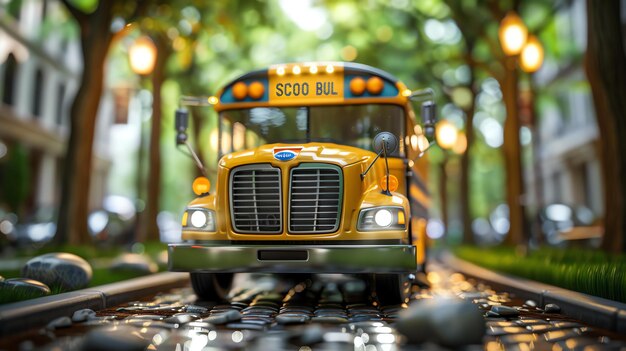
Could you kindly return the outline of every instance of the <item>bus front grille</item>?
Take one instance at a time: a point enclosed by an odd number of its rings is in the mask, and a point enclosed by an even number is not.
[[[257,164],[238,167],[231,172],[230,179],[230,196],[231,222],[234,230],[240,233],[258,233],[269,234],[282,232],[281,174],[280,169],[275,168],[268,164]]]
[[[340,221],[343,187],[343,182],[341,169],[334,165],[315,163],[305,163],[291,170],[290,175],[289,220],[289,233],[301,234],[331,233],[337,231]]]

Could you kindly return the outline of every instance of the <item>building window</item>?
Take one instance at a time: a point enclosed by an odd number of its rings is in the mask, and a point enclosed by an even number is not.
[[[64,83],[60,83],[57,90],[56,116],[56,123],[58,126],[62,126],[64,120],[63,116],[64,110],[64,104],[65,92],[66,88]]]
[[[31,111],[35,118],[40,118],[42,110],[41,107],[42,103],[43,81],[43,73],[41,69],[37,68],[35,76],[35,80],[33,96],[32,105]]]
[[[3,94],[2,101],[6,104],[13,105],[15,97],[14,95],[15,77],[17,69],[17,61],[13,53],[9,54],[5,63],[5,67],[3,87]]]

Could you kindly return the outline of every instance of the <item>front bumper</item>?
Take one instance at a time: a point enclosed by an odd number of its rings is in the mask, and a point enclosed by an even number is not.
[[[179,244],[170,244],[168,249],[169,257],[169,271],[216,272],[228,273],[247,272],[289,273],[408,273],[417,271],[415,246],[409,245],[299,245],[283,246],[261,245],[222,246]]]

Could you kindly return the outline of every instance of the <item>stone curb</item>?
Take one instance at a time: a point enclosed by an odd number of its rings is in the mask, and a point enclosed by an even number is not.
[[[158,292],[162,290],[187,284],[189,280],[189,275],[185,273],[164,272],[146,276],[86,289],[2,305],[0,305],[0,335],[24,331],[34,327],[42,326],[54,319],[63,316],[71,316],[75,310],[87,308],[97,310],[108,308]]]
[[[594,326],[626,334],[626,304],[590,295],[569,290],[546,284],[495,272],[476,265],[458,258],[449,252],[443,252],[438,255],[438,260],[457,271],[466,275],[486,282],[496,288],[502,288],[513,293],[517,296],[526,299],[533,299],[542,307],[550,303],[556,304],[560,307],[563,314],[583,321]]]

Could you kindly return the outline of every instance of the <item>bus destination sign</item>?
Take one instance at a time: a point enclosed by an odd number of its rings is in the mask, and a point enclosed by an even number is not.
[[[343,72],[325,73],[313,74],[306,73],[295,75],[291,74],[279,75],[270,75],[269,80],[269,98],[271,103],[283,103],[288,104],[341,102],[344,98],[344,79]]]

